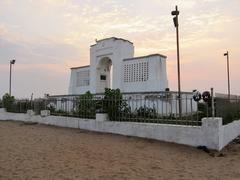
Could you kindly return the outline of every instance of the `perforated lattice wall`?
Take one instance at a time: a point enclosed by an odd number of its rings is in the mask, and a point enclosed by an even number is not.
[[[148,62],[139,62],[141,63],[137,63],[125,64],[124,67],[124,82],[140,82],[147,81],[149,76],[149,66]]]
[[[77,72],[76,85],[77,87],[82,86],[89,86],[90,82],[90,72],[89,70],[85,70],[83,71]]]

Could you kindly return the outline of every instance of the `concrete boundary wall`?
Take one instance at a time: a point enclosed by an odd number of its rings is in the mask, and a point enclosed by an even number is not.
[[[125,122],[119,122],[103,120],[103,116],[97,114],[96,119],[83,119],[70,117],[56,116],[47,116],[43,117],[39,115],[24,114],[18,113],[14,113],[0,112],[0,120],[28,121],[33,122],[37,122],[42,124],[51,125],[62,127],[76,128],[100,132],[117,134],[131,136],[153,139],[169,142],[171,142],[193,146],[205,146],[211,149],[220,150],[236,137],[240,135],[240,121],[235,121],[227,125],[223,126],[222,123],[222,118],[202,118],[202,126],[189,126],[179,125],[159,124],[147,123]],[[98,118],[102,118],[99,120]]]
[[[235,121],[226,125],[222,126],[222,127],[221,131],[222,129],[221,135],[222,141],[221,148],[222,148],[228,144],[234,139],[238,136],[240,135],[240,120],[237,121]]]

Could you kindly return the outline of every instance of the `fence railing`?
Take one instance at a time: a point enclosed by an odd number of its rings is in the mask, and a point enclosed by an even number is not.
[[[25,113],[31,108],[36,114],[40,114],[40,110],[50,110],[51,115],[60,116],[66,116],[92,119],[96,119],[96,113],[107,113],[110,121],[128,121],[133,122],[156,123],[174,124],[183,125],[201,125],[201,119],[204,117],[211,117],[214,111],[215,116],[223,118],[223,124],[227,124],[235,120],[240,120],[240,96],[231,96],[230,101],[226,96],[214,97],[214,101],[202,102],[204,101],[196,102],[193,100],[192,93],[183,93],[179,100],[177,92],[153,92],[151,93],[124,93],[120,96],[105,97],[103,94],[98,94],[86,96],[73,95],[69,96],[53,96],[43,99],[35,99],[34,101],[26,100],[16,100],[8,110],[10,112]],[[179,112],[179,101],[181,102],[182,110],[183,111]]]
[[[33,110],[37,115],[41,113],[40,112],[41,110],[45,110],[46,108],[46,102],[43,98],[42,100],[37,100],[33,101],[27,100],[16,100],[10,107],[9,106],[7,110],[8,112],[21,113],[26,113],[28,109],[29,110]]]
[[[96,114],[98,103],[99,105],[99,100],[96,98],[83,98],[85,99],[77,98],[50,98],[45,101],[45,109],[50,110],[51,115],[62,116],[78,117],[81,118],[94,119],[96,118]]]
[[[60,116],[66,116],[92,119],[96,119],[96,113],[107,113],[110,121],[127,121],[132,122],[155,123],[173,124],[182,125],[201,125],[201,119],[204,117],[212,117],[212,106],[211,102],[196,102],[193,100],[192,93],[183,93],[180,100],[176,92],[153,92],[151,93],[125,93],[120,96],[116,96],[106,98],[103,94],[97,94],[89,96],[52,96],[45,99],[38,99],[33,101],[25,100],[21,101],[21,100],[16,101],[12,106],[10,110],[12,112],[26,113],[28,109],[34,110],[35,114],[40,114],[40,110],[50,110],[51,115]],[[240,98],[234,98],[230,99],[215,97],[214,102],[215,116],[223,118],[223,123],[226,124],[236,120],[240,119]],[[179,100],[182,106],[182,111],[179,113]]]
[[[230,99],[221,97],[216,97],[215,100],[215,113],[217,117],[222,117],[223,119],[223,124],[227,124],[230,123],[235,120],[239,120],[240,118],[240,98],[236,97],[231,97]]]
[[[124,93],[121,97],[115,96],[117,97],[106,98],[101,94],[97,94],[90,98],[83,97],[79,96],[59,96],[51,97],[47,99],[46,108],[50,110],[52,115],[59,115],[79,117],[86,118],[95,118],[96,113],[107,113],[110,121],[129,121],[133,122],[156,123],[161,123],[191,125],[201,125],[201,119],[206,116],[204,111],[207,109],[205,104],[195,102],[192,97],[191,93],[182,94],[181,99],[178,98],[177,93],[171,92],[154,92],[152,93]],[[179,111],[179,101],[181,101],[182,107],[181,114]],[[199,111],[199,107],[201,108],[203,106],[203,111]]]

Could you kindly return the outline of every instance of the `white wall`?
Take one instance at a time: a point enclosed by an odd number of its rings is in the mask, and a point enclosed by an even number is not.
[[[115,89],[120,88],[121,90],[121,73],[122,63],[123,59],[133,57],[134,53],[134,48],[133,44],[128,41],[116,38],[110,38],[98,41],[95,45],[91,46],[90,51],[90,70],[91,78],[90,82],[91,86],[91,92],[94,93],[99,93],[97,85],[98,85],[99,78],[97,72],[96,74],[96,70],[100,60],[104,58],[108,58],[111,59],[112,63],[112,88]]]
[[[158,91],[165,91],[166,88],[168,88],[168,84],[166,68],[166,57],[156,54],[157,55],[152,55],[127,59],[126,58],[123,62],[122,74],[121,78],[122,84],[122,91],[125,92],[137,92]],[[148,80],[146,81],[128,82],[124,82],[124,65],[138,64],[142,62],[147,62],[148,64]]]
[[[235,138],[240,135],[240,120],[238,120],[223,126],[222,131],[222,146],[223,147],[225,146]]]
[[[177,92],[169,92],[169,96],[166,97],[166,93],[152,93],[147,94],[137,93],[125,95],[124,98],[125,99],[127,104],[131,107],[131,111],[133,112],[141,107],[147,106],[145,107],[150,108],[151,108],[155,109],[157,114],[166,116],[173,115],[178,115],[179,113],[178,94]],[[182,114],[190,116],[197,112],[197,102],[195,102],[192,98],[192,93],[182,93],[182,102],[181,100],[182,106]]]
[[[71,73],[69,87],[68,94],[83,94],[88,91],[90,91],[90,85],[88,86],[77,86],[77,73],[83,71],[90,70],[90,67],[89,66],[85,66],[87,67],[73,68],[71,69]],[[91,74],[90,75],[91,77]]]
[[[205,146],[211,149],[220,150],[240,134],[240,120],[229,124],[225,126],[222,126],[222,118],[204,118],[202,121],[202,126],[191,126],[175,125],[161,124],[145,123],[127,122],[103,121],[102,116],[96,116],[97,120],[93,120],[67,117],[55,116],[49,116],[45,117],[26,115],[28,114],[10,113],[2,112],[0,115],[0,120],[30,121],[36,122],[44,124],[53,125],[63,127],[78,128],[93,131],[118,134],[132,136],[140,137],[159,140],[169,142],[171,142],[193,146]]]

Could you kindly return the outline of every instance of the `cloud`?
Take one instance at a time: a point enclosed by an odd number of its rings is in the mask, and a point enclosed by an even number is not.
[[[28,43],[20,42],[22,43],[15,42],[1,38],[0,39],[0,52],[2,59],[8,60],[12,58],[14,58],[18,59],[21,63],[28,64],[35,64],[40,62],[43,63],[47,63],[51,62],[52,63],[59,64],[63,63],[66,59],[80,59],[81,55],[81,51],[78,49],[68,44],[65,44],[48,40],[48,41],[41,42],[35,43]],[[0,63],[4,63],[4,61],[1,61]]]
[[[0,24],[0,37],[6,35],[8,31],[6,26],[4,24]]]
[[[176,43],[175,30],[172,20],[171,12],[178,3],[180,14],[179,19],[180,23],[180,46],[181,64],[183,67],[183,83],[188,87],[197,85],[189,77],[198,78],[205,75],[204,71],[199,71],[200,67],[211,62],[208,67],[209,69],[214,68],[214,64],[224,69],[224,63],[219,63],[219,58],[222,58],[222,52],[228,49],[233,55],[234,66],[232,70],[234,78],[232,79],[237,79],[237,68],[240,64],[235,60],[240,58],[238,54],[240,45],[240,37],[238,31],[240,13],[238,9],[240,4],[238,0],[234,0],[229,3],[223,0],[205,0],[201,1],[195,0],[151,0],[147,1],[143,0],[120,1],[116,0],[44,0],[40,1],[26,0],[19,1],[9,0],[0,0],[0,61],[1,69],[0,76],[2,82],[3,74],[3,67],[8,69],[9,60],[13,58],[17,59],[16,69],[21,73],[20,77],[28,79],[19,79],[19,81],[32,81],[32,77],[28,74],[35,74],[40,76],[42,72],[47,80],[47,75],[52,77],[51,81],[62,81],[63,74],[67,76],[64,83],[68,84],[69,68],[72,66],[77,66],[89,64],[89,46],[94,43],[94,39],[99,39],[114,36],[125,38],[134,42],[136,56],[154,53],[160,53],[168,56],[168,67],[171,87],[175,87],[176,59]],[[203,86],[211,86],[206,83],[200,80]],[[222,77],[220,72],[216,72],[216,77]],[[55,85],[49,83],[50,88]],[[40,82],[44,79],[38,77]],[[211,70],[205,71],[211,74]],[[190,75],[196,72],[199,74]],[[39,84],[43,85],[43,81]]]

